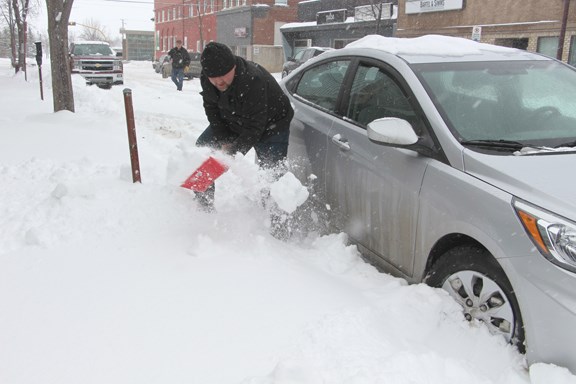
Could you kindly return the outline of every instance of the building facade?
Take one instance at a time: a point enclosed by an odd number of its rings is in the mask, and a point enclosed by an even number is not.
[[[515,47],[556,57],[560,40],[565,33],[562,48],[562,60],[576,65],[576,3],[569,7],[571,0],[550,0],[546,2],[530,0],[393,0],[383,2],[375,0],[155,0],[155,59],[175,46],[176,39],[181,38],[186,49],[200,53],[208,41],[219,41],[230,46],[236,54],[259,63],[272,71],[278,71],[285,58],[293,56],[300,50],[312,46],[340,48],[353,41],[370,34],[403,37],[415,37],[427,34],[438,34],[462,37],[492,44]]]
[[[154,56],[154,31],[121,30],[124,36],[122,50],[124,60],[153,60]]]
[[[563,19],[566,14],[565,38],[562,47],[562,60],[576,65],[576,4],[568,0],[547,0],[546,2],[533,0],[444,0],[440,1],[426,0],[399,0],[397,37],[414,37],[429,34],[440,34],[473,39],[486,43],[519,48],[556,57],[558,44],[563,28]]]
[[[282,38],[280,32],[280,27],[285,24],[296,20],[298,0],[155,0],[155,54],[156,58],[171,49],[175,44],[176,39],[181,39],[188,50],[196,52],[201,52],[204,46],[211,41],[218,41],[228,45],[239,56],[252,60],[261,64],[271,71],[277,71],[283,63],[282,50]]]
[[[298,22],[285,25],[281,28],[284,39],[284,48],[286,57],[292,57],[301,50],[311,46],[316,46],[336,48],[341,48],[353,41],[370,34],[377,34],[385,36],[393,36],[395,32],[397,11],[397,1],[392,1],[380,3],[373,0],[309,0],[298,3]]]

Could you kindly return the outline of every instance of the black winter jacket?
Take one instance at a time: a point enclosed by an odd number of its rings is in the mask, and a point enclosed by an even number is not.
[[[189,65],[191,60],[188,51],[183,47],[178,48],[174,46],[168,53],[172,60],[172,68],[183,68]]]
[[[231,153],[240,152],[245,154],[264,137],[268,137],[288,130],[294,112],[287,97],[283,92],[275,78],[265,69],[257,64],[236,56],[236,69],[233,82],[227,90],[222,92],[212,85],[207,77],[202,73],[201,82],[204,108],[211,126],[217,136],[224,137],[230,136],[231,131],[239,136],[232,143]]]

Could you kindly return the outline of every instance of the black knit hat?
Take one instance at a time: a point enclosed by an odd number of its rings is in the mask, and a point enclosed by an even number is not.
[[[201,64],[203,73],[209,77],[219,77],[224,75],[231,71],[236,62],[235,57],[229,47],[221,43],[215,42],[210,42],[205,47],[201,55]]]

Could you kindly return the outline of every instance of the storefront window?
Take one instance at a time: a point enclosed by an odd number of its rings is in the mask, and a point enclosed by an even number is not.
[[[576,66],[576,35],[575,35],[571,37],[569,53],[568,62],[568,64],[570,64],[574,66]]]
[[[556,35],[552,37],[538,37],[537,52],[551,57],[556,57],[558,47],[558,43],[559,39]]]

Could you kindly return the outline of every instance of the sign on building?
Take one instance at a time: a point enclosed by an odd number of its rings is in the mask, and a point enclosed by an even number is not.
[[[247,28],[245,27],[238,27],[234,29],[234,36],[238,38],[243,38],[247,37]]]
[[[481,39],[481,33],[482,29],[481,26],[473,26],[472,31],[472,40],[479,42]]]
[[[346,19],[346,9],[340,9],[328,11],[318,12],[316,16],[317,20],[317,24],[340,23],[344,22]]]
[[[461,9],[463,8],[463,0],[406,0],[406,14],[413,14],[427,12],[445,11]]]

